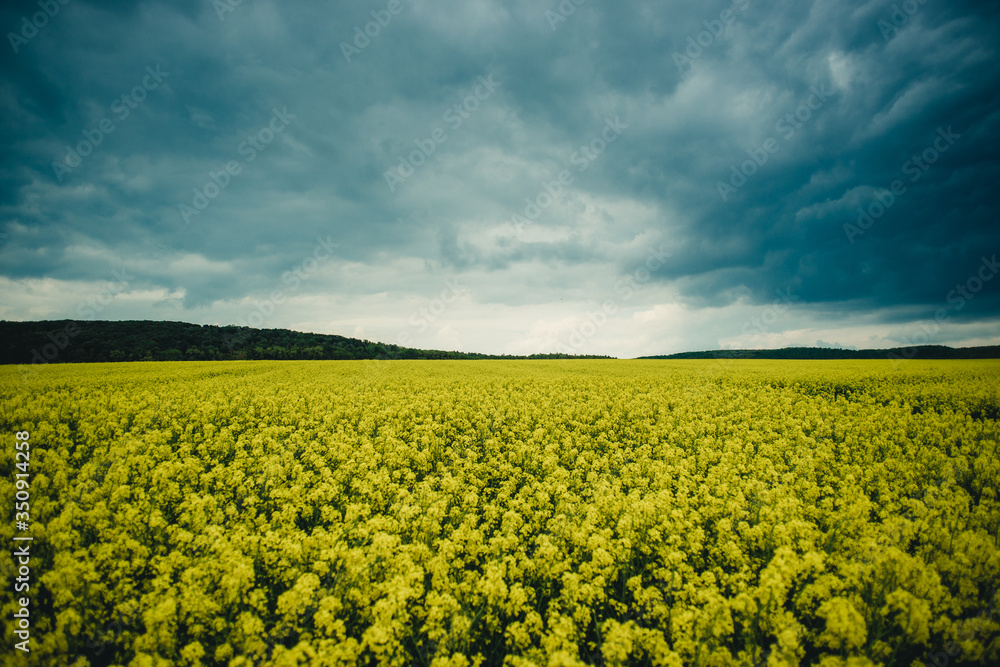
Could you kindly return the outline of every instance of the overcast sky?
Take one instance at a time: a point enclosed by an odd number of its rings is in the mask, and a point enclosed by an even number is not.
[[[1000,5],[956,0],[661,2],[578,0],[373,0],[366,2],[195,0],[160,2],[34,0],[3,3],[0,97],[0,319],[155,319],[332,333],[418,347],[515,354],[562,351],[630,357],[702,349],[804,345],[887,347],[927,342],[962,346],[1000,343],[999,267]]]

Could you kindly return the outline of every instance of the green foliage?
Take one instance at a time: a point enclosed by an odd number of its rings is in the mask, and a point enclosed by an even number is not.
[[[247,327],[199,325],[179,322],[129,321],[125,322],[64,320],[36,322],[0,322],[0,364],[88,362],[210,360],[340,360],[387,359],[510,359],[519,357],[415,349],[333,335],[305,333],[279,329],[255,329]],[[562,354],[531,355],[539,359],[572,358],[591,359],[604,357],[585,355],[574,357]],[[62,341],[66,344],[48,348],[55,355],[48,357],[44,348]],[[71,336],[65,334],[66,327],[76,327],[78,332]]]

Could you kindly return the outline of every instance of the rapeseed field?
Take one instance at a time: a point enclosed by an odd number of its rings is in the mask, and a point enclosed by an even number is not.
[[[54,365],[24,377],[18,367],[0,367],[0,418],[6,444],[1,450],[0,504],[9,513],[0,530],[8,546],[17,535],[31,535],[30,590],[16,593],[17,560],[2,558],[3,665],[451,665],[959,665],[1000,663],[1000,426],[1000,362],[560,361],[209,362]],[[31,652],[15,651],[14,616],[22,596],[30,596]],[[14,523],[17,472],[29,471],[30,526],[22,531]],[[15,433],[30,433],[30,465],[17,467]]]

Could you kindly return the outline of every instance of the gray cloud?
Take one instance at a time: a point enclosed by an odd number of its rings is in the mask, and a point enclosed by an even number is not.
[[[467,280],[470,294],[440,320],[439,340],[459,339],[467,348],[493,352],[548,345],[594,302],[616,297],[616,285],[640,265],[648,249],[664,245],[671,254],[585,349],[624,356],[714,347],[741,334],[743,312],[772,303],[776,290],[794,289],[798,304],[774,330],[775,342],[885,341],[933,313],[998,250],[997,146],[1000,70],[995,47],[999,9],[985,2],[890,2],[588,2],[553,24],[560,3],[488,0],[442,3],[366,3],[245,0],[220,16],[210,2],[105,2],[70,0],[28,38],[38,2],[7,2],[0,11],[7,42],[0,50],[0,229],[1,318],[70,317],[76,304],[38,286],[53,281],[66,294],[84,293],[123,263],[136,275],[110,315],[228,323],[312,253],[318,237],[337,240],[332,256],[273,317],[268,326],[309,324],[332,332],[394,338],[416,302],[434,297],[449,275]],[[989,281],[942,326],[935,342],[995,341],[1000,291]],[[609,118],[626,126],[612,144],[596,143]],[[405,160],[414,171],[392,189],[385,175]],[[498,83],[488,96],[473,99],[483,76]],[[934,149],[942,131],[956,137],[946,150]],[[279,132],[269,128],[276,110],[288,120]],[[532,201],[540,212],[518,228]],[[573,181],[551,192],[564,170]],[[503,312],[503,337],[490,314]],[[897,180],[904,191],[885,204]],[[317,304],[338,312],[317,317]]]

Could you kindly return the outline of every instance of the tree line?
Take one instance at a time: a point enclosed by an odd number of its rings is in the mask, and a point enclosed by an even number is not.
[[[679,353],[668,355],[641,357],[645,359],[756,359],[823,360],[916,359],[993,359],[1000,358],[1000,346],[988,346],[961,348],[955,348],[939,345],[923,345],[904,348],[855,350],[849,349],[809,347],[793,347],[778,349],[729,349]]]
[[[268,360],[449,359],[610,358],[559,354],[542,354],[526,356],[497,355],[408,348],[395,345],[334,335],[298,332],[282,329],[255,329],[250,327],[203,325],[179,322],[143,321],[60,321],[0,322],[0,363],[9,364],[145,361]]]

